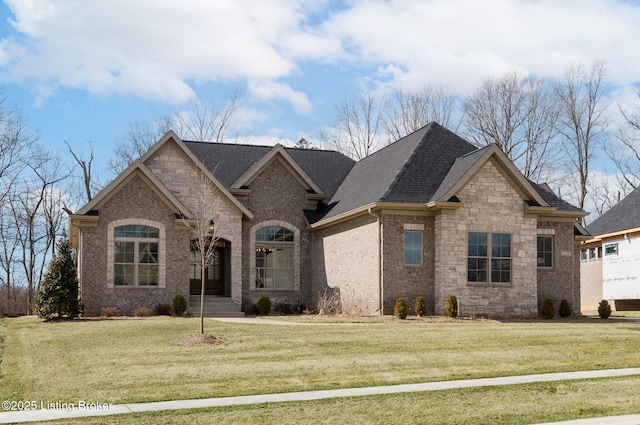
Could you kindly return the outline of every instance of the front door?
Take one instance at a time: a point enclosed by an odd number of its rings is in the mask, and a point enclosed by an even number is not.
[[[204,270],[205,280],[205,295],[224,295],[225,283],[225,250],[223,246],[217,246],[213,254],[213,264],[208,267]],[[190,276],[190,295],[201,295],[201,282],[202,272],[199,265],[200,252],[192,249],[191,253]]]

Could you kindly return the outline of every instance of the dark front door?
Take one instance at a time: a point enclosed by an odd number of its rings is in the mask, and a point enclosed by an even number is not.
[[[213,254],[213,264],[208,267],[204,270],[205,280],[205,295],[225,295],[225,249],[221,246],[217,246]],[[202,274],[199,264],[200,252],[192,250],[191,253],[190,276],[190,295],[201,295],[201,278]]]

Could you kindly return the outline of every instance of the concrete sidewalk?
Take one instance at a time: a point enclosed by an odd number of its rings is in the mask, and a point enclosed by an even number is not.
[[[629,368],[592,371],[557,373],[491,378],[412,384],[300,392],[215,398],[113,405],[93,405],[79,402],[62,405],[47,403],[51,408],[36,410],[12,411],[0,413],[0,423],[17,423],[98,416],[169,410],[205,408],[254,404],[317,400],[342,397],[349,397],[416,392],[434,391],[463,388],[523,384],[540,382],[563,381],[640,375],[640,368]],[[615,417],[579,420],[561,423],[567,425],[593,425],[597,424],[620,425],[640,425],[640,414]]]

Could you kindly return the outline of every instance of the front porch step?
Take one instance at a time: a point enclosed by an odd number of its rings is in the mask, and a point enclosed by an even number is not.
[[[240,310],[240,306],[234,303],[230,297],[205,295],[204,306],[204,317],[245,317],[245,313]],[[189,298],[189,312],[194,317],[199,317],[200,311],[200,295],[191,295]]]

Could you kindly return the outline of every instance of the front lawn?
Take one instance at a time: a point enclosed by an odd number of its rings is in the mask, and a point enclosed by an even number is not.
[[[504,323],[463,321],[436,323],[418,320],[402,321],[385,319],[363,323],[321,323],[310,326],[250,325],[206,321],[206,331],[225,340],[225,345],[188,347],[177,345],[176,341],[197,331],[199,320],[162,317],[122,320],[85,320],[45,323],[33,317],[6,319],[3,362],[0,371],[0,399],[75,402],[79,400],[96,400],[111,403],[139,402],[381,385],[566,371],[634,367],[640,366],[640,325],[635,323],[618,323],[611,321],[560,321]]]

